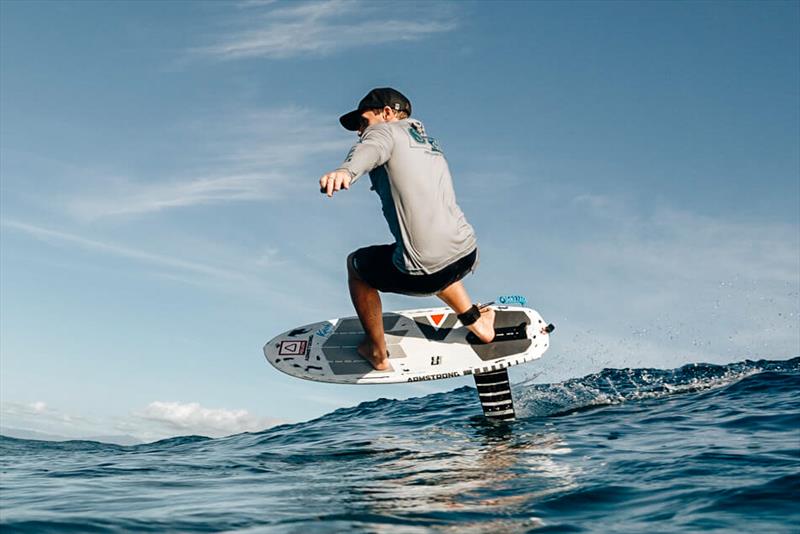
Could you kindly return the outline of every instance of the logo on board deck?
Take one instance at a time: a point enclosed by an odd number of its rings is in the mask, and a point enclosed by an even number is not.
[[[331,323],[326,323],[325,325],[316,331],[316,335],[321,337],[325,337],[329,335],[333,330],[333,324]]]
[[[431,356],[431,365],[439,365],[441,362],[441,356],[439,355],[434,355],[436,356]]]
[[[447,372],[449,373],[435,374],[428,375],[409,377],[406,382],[413,382],[431,380],[436,380],[461,376],[461,372]]]
[[[428,316],[430,320],[432,326],[437,329],[441,327],[447,314],[443,313],[438,314],[432,314]]]
[[[457,319],[454,314],[437,314],[414,317],[416,324],[426,339],[433,341],[443,341],[451,331],[455,324]]]
[[[516,304],[516,305],[525,306],[527,302],[526,296],[518,295],[506,295],[498,297],[497,302],[503,305]]]
[[[291,337],[295,337],[306,333],[310,330],[307,328],[296,328],[288,333],[287,335]]]
[[[285,340],[280,343],[278,354],[282,356],[293,356],[304,355],[306,350],[307,345],[307,341],[303,340]]]

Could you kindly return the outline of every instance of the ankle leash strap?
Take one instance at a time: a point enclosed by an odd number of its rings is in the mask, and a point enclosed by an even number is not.
[[[457,315],[457,317],[463,326],[468,326],[473,324],[479,319],[481,314],[480,310],[477,305],[473,305],[472,307],[465,312]]]

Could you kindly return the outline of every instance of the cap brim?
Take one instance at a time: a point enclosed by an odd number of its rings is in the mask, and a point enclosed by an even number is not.
[[[342,126],[346,129],[350,131],[358,131],[360,126],[361,112],[358,110],[354,110],[341,116],[339,120]]]

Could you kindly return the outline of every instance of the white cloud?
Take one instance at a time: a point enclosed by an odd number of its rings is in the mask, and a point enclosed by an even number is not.
[[[188,206],[236,201],[248,201],[265,200],[279,196],[274,185],[283,178],[274,173],[263,173],[192,179],[182,182],[160,183],[138,183],[117,181],[100,195],[82,195],[71,200],[68,206],[71,213],[85,219],[94,219],[103,217],[147,213]]]
[[[255,266],[260,267],[275,267],[286,263],[287,260],[281,259],[279,249],[272,247],[267,247],[259,258],[255,259]]]
[[[3,401],[0,407],[0,413],[3,426],[11,427],[38,432],[61,435],[76,439],[90,435],[98,434],[101,426],[98,422],[90,418],[70,414],[48,406],[45,401],[25,402],[19,402]]]
[[[624,211],[624,206],[620,199],[612,197],[608,195],[590,194],[586,193],[575,196],[570,203],[579,209],[586,210],[588,213],[605,218],[615,218],[621,210]]]
[[[27,402],[4,402],[0,407],[3,427],[59,436],[70,439],[89,439],[99,436],[111,437],[125,434],[146,442],[183,435],[201,435],[211,437],[220,437],[243,432],[256,432],[286,422],[273,418],[256,416],[243,409],[206,409],[196,402],[188,403],[153,401],[144,410],[127,415],[120,415],[103,418],[95,418],[70,414],[48,406],[44,401]]]
[[[69,243],[84,249],[98,251],[122,257],[133,259],[160,266],[203,275],[230,280],[242,280],[247,279],[245,275],[234,270],[216,267],[200,263],[148,252],[141,250],[86,238],[72,234],[12,220],[2,220],[1,226],[20,231],[43,241]]]
[[[797,228],[787,224],[743,222],[719,219],[676,210],[661,210],[646,218],[630,215],[625,216],[621,210],[615,208],[615,215],[618,219],[615,231],[603,240],[594,239],[580,247],[580,254],[601,260],[605,264],[630,275],[650,273],[665,281],[714,282],[729,283],[738,278],[785,283],[797,283],[799,278],[800,250]]]
[[[24,403],[12,402],[3,402],[2,407],[2,413],[5,415],[17,416],[18,415],[37,415],[44,414],[47,409],[46,403],[39,401]]]
[[[36,401],[38,402],[34,402],[29,405],[32,409],[34,413],[38,413],[37,414],[45,412],[47,408],[47,406],[45,402],[41,401]]]
[[[246,8],[239,25],[241,29],[212,45],[198,49],[202,53],[225,59],[237,59],[255,57],[282,59],[304,55],[321,56],[364,46],[374,46],[394,42],[419,40],[434,34],[451,31],[457,27],[456,22],[450,14],[448,5],[438,5],[427,2],[423,4],[407,2],[400,4],[390,4],[351,0],[329,0],[320,2],[264,3],[249,2],[240,6]],[[392,7],[398,7],[402,12],[402,16],[393,14]]]
[[[211,162],[227,166],[234,165],[245,172],[253,172],[257,170],[296,172],[299,165],[316,156],[337,153],[344,158],[344,151],[356,142],[356,138],[342,129],[336,117],[314,109],[295,106],[289,106],[281,108],[252,109],[218,120],[210,118],[205,121],[216,125],[213,135],[214,141],[207,148],[216,155]],[[207,124],[201,124],[200,128],[207,131]]]
[[[541,287],[546,299],[569,313],[569,320],[552,318],[557,325],[553,346],[559,357],[573,360],[572,366],[591,373],[603,367],[638,366],[676,367],[691,361],[724,363],[750,358],[780,359],[796,356],[800,347],[800,298],[800,246],[797,226],[770,222],[737,221],[674,210],[659,210],[650,215],[637,213],[617,199],[583,198],[579,204],[593,206],[587,235],[552,236],[544,247],[560,269],[547,277],[560,285]]]
[[[243,409],[234,410],[206,408],[195,402],[188,403],[153,401],[141,412],[133,415],[144,422],[150,427],[150,433],[161,431],[166,435],[184,435],[193,434],[214,437],[219,437],[244,432],[253,432],[260,431],[280,423],[277,419],[256,416]]]
[[[297,289],[293,277],[300,276],[304,281],[305,287],[316,296],[318,303],[328,299],[341,300],[332,289],[340,273],[329,269],[320,274],[316,263],[305,258],[294,259],[274,247],[264,246],[260,252],[253,253],[250,249],[196,239],[187,244],[185,238],[172,246],[169,238],[161,241],[161,246],[154,242],[148,242],[148,247],[169,246],[171,254],[162,254],[105,240],[100,240],[15,220],[0,220],[4,235],[9,230],[23,233],[54,247],[66,248],[69,254],[75,250],[134,260],[126,263],[130,269],[145,277],[155,277],[217,291],[236,292],[248,295],[268,295],[274,304],[285,309],[307,310],[307,303],[297,298]],[[104,269],[105,264],[96,262],[92,264]],[[185,251],[184,258],[178,255],[181,250]]]
[[[296,276],[303,276],[319,298],[333,296],[331,280],[339,275],[327,269],[320,277],[318,262],[312,258],[292,258],[292,250],[277,249],[270,241],[278,238],[272,230],[280,224],[266,211],[257,244],[246,243],[254,229],[247,228],[242,239],[221,238],[212,225],[199,233],[182,217],[154,222],[158,229],[154,235],[147,235],[155,226],[139,231],[139,220],[150,214],[190,209],[197,206],[227,207],[247,202],[260,203],[291,200],[292,206],[314,207],[319,174],[336,166],[356,138],[340,129],[336,118],[305,107],[290,106],[266,109],[260,108],[198,116],[177,129],[175,149],[166,165],[153,161],[152,172],[129,178],[114,178],[90,166],[82,169],[67,165],[45,170],[45,175],[58,177],[58,184],[30,196],[39,209],[54,215],[67,214],[73,221],[44,224],[9,216],[0,222],[4,234],[11,229],[68,252],[85,251],[134,261],[125,263],[147,277],[156,277],[200,287],[269,295],[284,306],[300,307],[294,294]],[[184,169],[178,174],[160,170],[165,167]],[[112,218],[117,224],[96,224]],[[93,267],[103,268],[105,264],[95,263]],[[125,171],[115,171],[117,177]]]
[[[321,115],[311,109],[292,107],[264,110],[251,110],[220,120],[208,117],[195,126],[201,137],[195,141],[207,156],[193,164],[204,168],[185,177],[158,176],[141,179],[109,177],[93,180],[80,190],[67,195],[63,205],[69,214],[81,220],[90,221],[108,217],[141,215],[179,208],[226,203],[263,201],[284,198],[296,188],[310,189],[318,177],[306,170],[306,163],[320,155],[330,155],[332,164],[337,161],[336,156],[342,157],[355,139],[344,137],[335,118]],[[212,141],[208,136],[208,124],[214,124]]]
[[[483,264],[471,284],[497,291],[497,284],[527,295],[529,304],[556,326],[550,350],[541,361],[519,372],[542,371],[541,381],[553,382],[598,371],[605,367],[650,367],[671,368],[698,361],[721,364],[748,359],[784,359],[800,355],[800,232],[791,219],[785,222],[746,217],[698,214],[674,205],[670,208],[651,208],[653,201],[640,202],[633,192],[618,194],[577,194],[572,184],[555,184],[545,192],[545,201],[537,191],[531,213],[509,210],[509,215],[476,228],[488,238],[481,240]],[[509,232],[509,227],[534,229],[528,236],[522,230]]]

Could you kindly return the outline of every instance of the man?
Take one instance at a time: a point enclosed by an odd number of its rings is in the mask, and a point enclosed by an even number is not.
[[[484,343],[494,340],[494,311],[474,306],[460,280],[476,268],[478,254],[474,232],[456,202],[448,164],[436,140],[428,136],[421,122],[411,119],[411,102],[399,92],[390,88],[377,88],[369,92],[360,102],[357,109],[342,116],[339,121],[345,129],[358,132],[360,140],[350,151],[341,167],[320,177],[320,191],[330,197],[343,188],[347,189],[364,173],[369,173],[373,188],[380,197],[384,216],[395,239],[395,244],[361,248],[347,256],[348,280],[351,299],[366,333],[358,351],[377,370],[389,369],[382,317],[382,307],[379,291],[413,295],[436,295],[456,312],[461,322]]]

